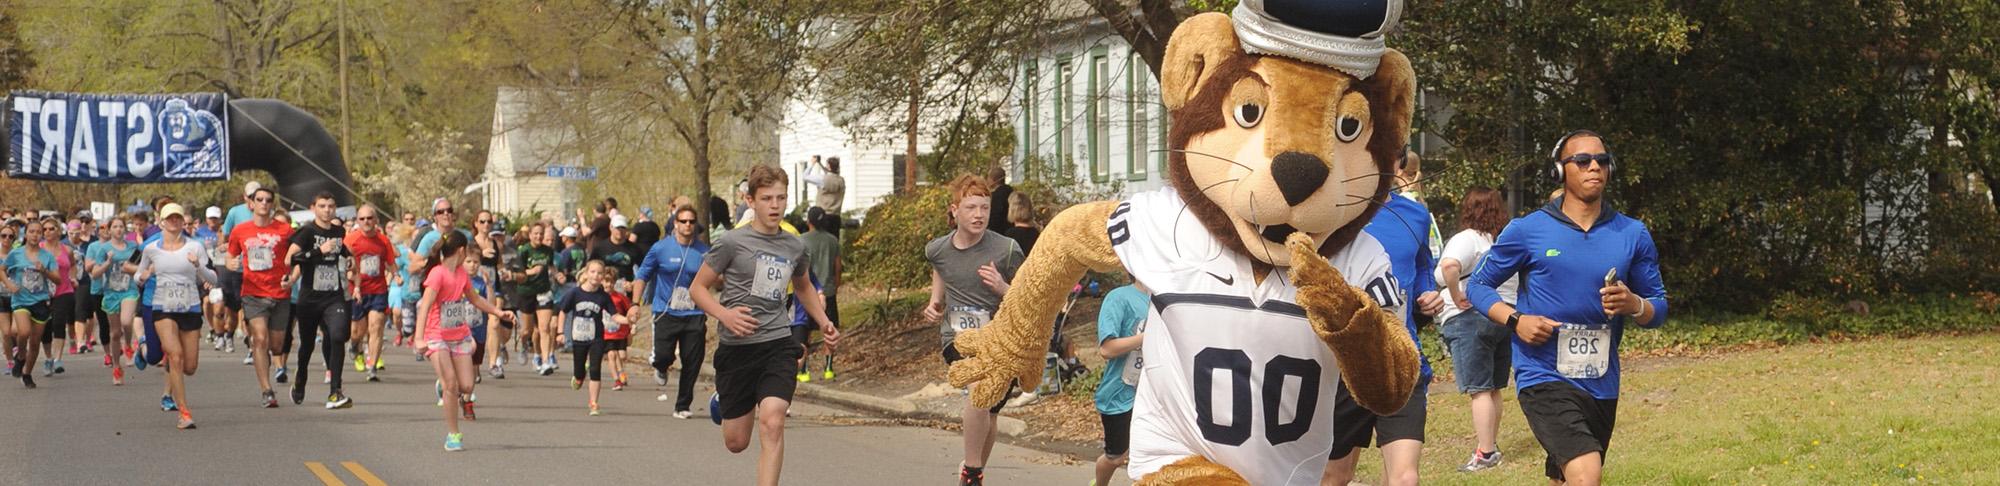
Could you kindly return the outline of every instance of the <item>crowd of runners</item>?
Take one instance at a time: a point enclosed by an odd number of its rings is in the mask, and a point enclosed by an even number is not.
[[[100,221],[87,212],[0,210],[0,247],[7,250],[0,302],[12,311],[3,336],[9,374],[34,389],[35,379],[69,372],[68,359],[96,353],[112,385],[124,385],[127,369],[157,368],[165,377],[159,407],[177,413],[176,427],[195,429],[194,403],[253,399],[264,408],[306,404],[310,380],[321,381],[327,410],[356,407],[349,378],[377,381],[390,353],[405,350],[434,371],[447,451],[465,447],[460,422],[476,420],[477,385],[514,369],[549,377],[567,368],[572,388],[587,390],[587,413],[598,416],[601,387],[627,388],[626,356],[635,330],[650,329],[655,384],[677,383],[675,393],[659,395],[681,420],[695,417],[699,369],[711,358],[716,372],[707,408],[730,452],[742,452],[759,439],[759,484],[776,484],[782,467],[785,422],[797,383],[835,378],[833,352],[840,339],[837,297],[842,275],[839,159],[815,160],[802,179],[818,189],[808,211],[787,217],[789,173],[755,165],[736,186],[737,200],[673,198],[663,211],[626,210],[610,197],[574,215],[539,215],[535,221],[508,222],[485,210],[464,216],[449,198],[436,198],[423,214],[391,215],[368,203],[340,209],[333,193],[289,203],[309,210],[290,214],[273,190],[250,182],[233,208],[208,207],[199,218],[168,196]],[[1414,152],[1398,165],[1397,188],[1366,230],[1387,252],[1398,288],[1368,293],[1404,321],[1413,340],[1420,324],[1436,322],[1452,359],[1456,391],[1470,395],[1476,446],[1460,471],[1477,472],[1499,465],[1500,388],[1514,381],[1521,410],[1546,455],[1545,474],[1556,483],[1594,484],[1601,475],[1618,401],[1618,343],[1627,325],[1662,325],[1667,303],[1650,235],[1642,224],[1608,206],[1603,193],[1615,160],[1602,136],[1579,130],[1561,138],[1551,156],[1561,188],[1544,207],[1510,222],[1499,191],[1474,187],[1460,198],[1458,232],[1443,238],[1419,195],[1421,176]],[[950,181],[949,230],[924,246],[933,285],[920,317],[939,326],[941,366],[959,358],[953,338],[990,321],[1040,234],[1032,203],[998,172]],[[1142,286],[1126,285],[1104,295],[1094,346],[1106,361],[1094,398],[1105,432],[1092,483],[1104,484],[1126,461],[1150,297]],[[1324,484],[1347,484],[1364,447],[1380,448],[1386,484],[1416,484],[1425,435],[1431,369],[1427,361],[1406,408],[1377,417],[1336,389]],[[993,406],[965,401],[959,484],[981,484],[992,453],[998,414],[1032,395]],[[261,391],[257,397],[189,397],[202,349],[243,357]],[[1085,374],[1070,345],[1056,336],[1050,368],[1064,378]],[[711,321],[719,344],[707,351]],[[316,353],[325,369],[310,369]]]

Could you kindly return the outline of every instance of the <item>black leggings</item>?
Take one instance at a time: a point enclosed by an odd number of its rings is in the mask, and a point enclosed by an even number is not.
[[[87,307],[79,307],[79,314],[96,318],[97,330],[96,339],[101,343],[109,343],[111,338],[110,326],[112,317],[105,312],[102,305],[104,299],[103,295],[87,295],[88,304],[82,304]]]
[[[310,358],[316,333],[323,328],[326,335],[320,347],[331,375],[330,391],[337,393],[341,391],[346,349],[350,335],[349,304],[342,299],[323,302],[303,302],[296,305],[294,313],[298,324],[295,334],[298,340],[297,376],[293,377],[294,387],[302,389],[309,373]]]
[[[691,406],[704,357],[706,338],[705,315],[678,317],[660,313],[655,316],[654,354],[653,369],[664,376],[673,365],[677,356],[684,362],[680,372],[674,411],[686,411]]]
[[[573,374],[574,378],[581,380],[585,379],[587,370],[587,380],[594,382],[601,382],[601,372],[602,364],[606,350],[606,342],[602,338],[588,343],[577,342],[572,350],[574,367]],[[586,359],[590,365],[586,368]]]

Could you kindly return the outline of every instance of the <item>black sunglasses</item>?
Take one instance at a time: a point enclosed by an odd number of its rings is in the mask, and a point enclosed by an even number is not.
[[[455,212],[452,208],[444,208],[440,209],[434,211],[434,215],[441,214],[450,214]]]
[[[1613,155],[1606,153],[1600,153],[1596,154],[1588,153],[1577,153],[1565,158],[1561,160],[1564,164],[1572,163],[1576,164],[1580,167],[1587,167],[1594,162],[1609,170],[1613,166],[1614,160]]]

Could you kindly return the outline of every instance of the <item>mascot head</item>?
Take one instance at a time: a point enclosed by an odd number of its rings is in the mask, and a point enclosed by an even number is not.
[[[1304,232],[1318,242],[1321,255],[1331,255],[1353,241],[1392,188],[1394,162],[1405,150],[1413,105],[1414,75],[1407,57],[1383,46],[1382,36],[1398,22],[1401,1],[1301,0],[1243,0],[1231,16],[1213,13],[1196,16],[1179,25],[1169,42],[1161,68],[1162,99],[1171,114],[1169,180],[1209,232],[1229,248],[1270,266],[1291,266],[1284,240],[1294,232]]]

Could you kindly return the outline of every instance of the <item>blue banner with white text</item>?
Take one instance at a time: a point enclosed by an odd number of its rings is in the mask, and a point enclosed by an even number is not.
[[[23,90],[10,93],[5,122],[8,140],[7,175],[12,178],[101,183],[146,183],[220,180],[229,178],[228,98],[221,93],[158,94],[86,94]]]

